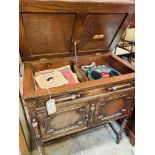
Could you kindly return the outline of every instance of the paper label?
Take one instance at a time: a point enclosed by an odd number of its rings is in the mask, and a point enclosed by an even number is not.
[[[50,73],[39,75],[34,77],[36,81],[40,88],[44,89],[48,89],[48,88],[61,86],[69,83],[66,79],[62,74],[60,71],[56,71],[56,70]]]
[[[54,99],[51,99],[47,101],[46,104],[48,115],[50,115],[56,112],[56,108],[55,101]]]

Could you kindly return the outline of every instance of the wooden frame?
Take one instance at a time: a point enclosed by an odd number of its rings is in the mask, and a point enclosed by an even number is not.
[[[58,94],[59,93],[71,92],[74,91],[79,88],[80,89],[87,89],[95,86],[112,84],[113,83],[122,81],[127,80],[134,80],[135,75],[134,71],[134,67],[132,65],[125,62],[120,58],[114,55],[115,54],[110,54],[111,58],[112,58],[118,62],[120,64],[118,65],[126,66],[125,71],[127,68],[131,71],[133,71],[133,73],[123,75],[114,77],[101,80],[89,81],[84,82],[76,84],[76,86],[74,85],[68,85],[56,88],[50,88],[49,90],[50,92],[53,96]],[[24,88],[23,94],[24,92],[23,97],[25,99],[29,99],[37,97],[49,96],[49,95],[48,91],[43,89],[37,90],[35,90],[33,82],[33,72],[30,64],[29,63],[25,63],[25,71],[24,76],[24,80],[23,84],[24,84],[23,90]],[[93,58],[94,60],[94,57]]]

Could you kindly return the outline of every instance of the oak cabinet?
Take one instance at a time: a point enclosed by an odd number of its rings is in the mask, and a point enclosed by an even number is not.
[[[41,155],[45,155],[43,144],[48,141],[67,135],[84,130],[116,120],[123,118],[124,120],[120,131],[117,135],[117,142],[119,142],[126,123],[128,118],[131,114],[131,110],[133,106],[132,102],[135,88],[135,70],[133,66],[112,53],[113,50],[118,43],[120,38],[134,15],[134,1],[123,0],[119,1],[104,1],[92,0],[87,2],[79,0],[76,1],[64,0],[51,1],[47,0],[42,1],[32,0],[20,0],[19,42],[20,54],[21,58],[24,63],[23,93],[22,97],[26,104],[25,104],[29,117],[29,124],[32,134],[35,138],[39,151]],[[54,88],[49,88],[49,92],[45,89],[35,88],[34,78],[35,72],[61,67],[66,65],[70,65],[72,70],[77,76],[79,80],[79,83],[61,86]],[[121,73],[117,76],[90,81],[80,70],[81,66],[90,64],[94,62],[98,65],[102,65],[106,64]],[[56,111],[54,114],[48,115],[46,104],[50,96],[55,99]]]

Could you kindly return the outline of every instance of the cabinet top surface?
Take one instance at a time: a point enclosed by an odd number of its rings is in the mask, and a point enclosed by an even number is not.
[[[53,57],[57,58],[62,57],[73,57],[75,53],[75,48],[77,51],[78,56],[104,52],[105,51],[111,51],[115,47],[118,42],[121,35],[127,26],[130,20],[134,14],[134,0],[53,0],[20,0],[19,4],[20,6],[20,22],[19,29],[20,54],[23,61],[31,60],[35,60],[43,58]]]
[[[136,1],[134,0],[29,0],[31,1],[35,1],[33,2],[37,1],[40,2],[38,1],[43,2],[101,2],[116,3],[133,3]],[[22,1],[30,1],[28,0],[19,0]]]

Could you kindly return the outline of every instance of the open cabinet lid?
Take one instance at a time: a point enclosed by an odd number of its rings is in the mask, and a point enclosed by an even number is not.
[[[20,51],[21,59],[24,61],[55,57],[55,58],[64,57],[71,57],[75,55],[75,48],[76,48],[78,56],[83,55],[87,55],[105,52],[113,50],[117,44],[122,34],[125,30],[128,24],[134,15],[135,8],[133,0],[86,0],[88,1],[80,0],[57,0],[53,1],[49,0],[20,0],[20,21],[19,26],[20,30],[19,34],[20,40]]]

